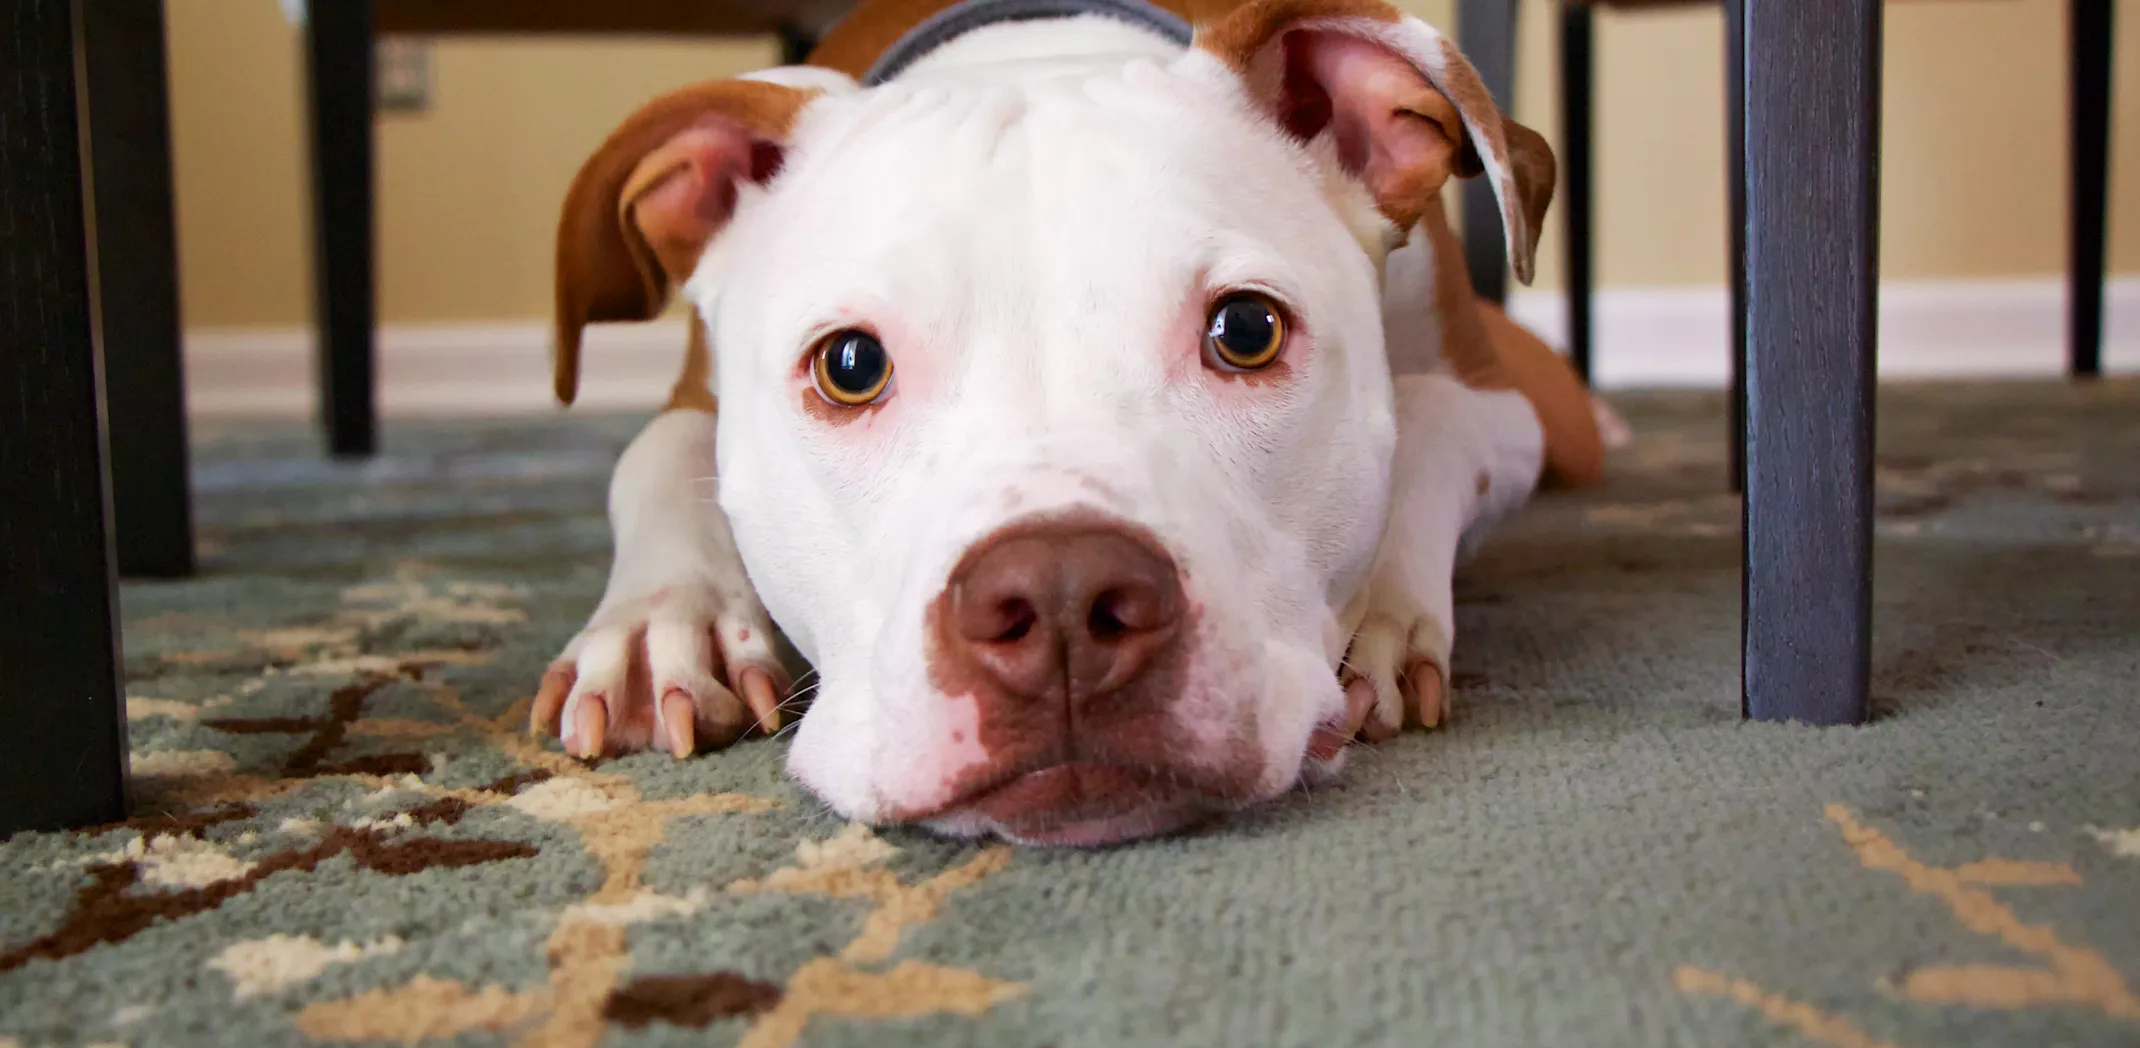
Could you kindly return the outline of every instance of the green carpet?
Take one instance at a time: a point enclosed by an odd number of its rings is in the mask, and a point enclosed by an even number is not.
[[[196,580],[125,587],[126,659],[137,818],[89,833],[18,835],[0,844],[0,1046],[317,1044],[1160,1045],[2138,1045],[2140,1031],[2140,382],[2092,386],[1984,385],[1891,390],[1881,417],[1875,724],[1840,731],[1741,723],[1737,710],[1737,501],[1723,492],[1721,402],[1693,395],[1621,397],[1639,436],[1601,493],[1546,497],[1510,524],[1461,580],[1454,725],[1361,750],[1347,778],[1180,838],[1091,853],[1024,851],[846,828],[783,779],[777,740],[683,763],[650,755],[582,767],[521,730],[538,672],[594,605],[606,570],[605,470],[637,424],[621,417],[388,425],[386,455],[360,467],[323,463],[303,428],[224,425],[198,434],[197,491],[206,569]]]

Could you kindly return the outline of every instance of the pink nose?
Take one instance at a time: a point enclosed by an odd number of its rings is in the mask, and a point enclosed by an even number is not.
[[[938,622],[939,639],[987,678],[983,705],[1050,706],[1074,710],[1098,698],[1122,692],[1142,678],[1181,642],[1180,624],[1185,601],[1177,567],[1165,552],[1121,527],[1104,524],[1062,524],[1020,528],[981,542],[949,580],[945,620]]]

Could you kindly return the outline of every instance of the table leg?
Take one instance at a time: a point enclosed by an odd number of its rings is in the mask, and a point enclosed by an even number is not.
[[[2112,0],[2071,0],[2069,9],[2071,160],[2069,295],[2069,372],[2078,378],[2101,375],[2104,279],[2108,203],[2109,139],[2115,40]]]
[[[373,455],[377,446],[374,333],[373,142],[372,95],[374,40],[370,0],[334,0],[308,4],[306,27],[315,236],[316,321],[318,334],[320,415],[331,454],[341,457]]]
[[[1462,51],[1474,65],[1495,101],[1505,110],[1513,108],[1518,0],[1459,0],[1458,27]],[[1481,177],[1462,183],[1463,240],[1467,264],[1475,291],[1483,298],[1497,303],[1505,300],[1508,264],[1501,229],[1503,219],[1491,186]]]
[[[1744,0],[1747,368],[1743,713],[1756,719],[1838,724],[1863,722],[1869,707],[1872,470],[1876,339],[1878,166],[1882,11],[1880,0]]]
[[[1728,271],[1731,317],[1729,364],[1727,481],[1732,492],[1743,492],[1745,487],[1747,309],[1746,305],[1746,253],[1745,50],[1745,0],[1724,0],[1726,74],[1728,237]]]
[[[1561,4],[1560,65],[1563,189],[1560,194],[1567,232],[1567,265],[1568,351],[1571,365],[1586,384],[1592,381],[1594,262],[1592,206],[1594,194],[1592,136],[1594,117],[1594,13],[1589,3],[1567,3]]]
[[[127,745],[118,656],[115,579],[94,320],[94,258],[90,255],[79,149],[74,4],[66,0],[15,0],[0,7],[0,231],[0,392],[0,546],[7,566],[0,575],[0,745],[0,833],[88,825],[124,817]]]
[[[163,0],[98,0],[83,6],[82,28],[101,331],[107,413],[120,423],[108,429],[116,553],[122,576],[178,577],[192,574],[194,564],[168,104]]]

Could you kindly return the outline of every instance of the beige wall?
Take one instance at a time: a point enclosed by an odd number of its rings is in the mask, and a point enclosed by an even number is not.
[[[378,137],[380,311],[385,322],[526,319],[547,314],[554,211],[577,164],[623,114],[661,89],[773,62],[770,43],[453,39],[436,49],[434,107],[423,115],[382,117]],[[1888,7],[1882,260],[1888,280],[2051,275],[2062,269],[2065,238],[2064,3],[2059,0],[1934,0]],[[189,327],[296,325],[310,314],[309,232],[296,39],[273,0],[190,0],[168,6],[184,306]],[[1603,284],[1639,286],[1718,283],[1725,252],[1721,19],[1715,9],[1601,17],[1598,44],[1599,275]],[[2113,198],[2111,265],[2120,272],[2140,271],[2140,164],[2140,17],[2121,17]],[[1552,3],[1526,2],[1517,116],[1555,137]],[[1538,287],[1559,284],[1561,239],[1555,222],[1546,236]],[[1411,6],[1440,26],[1454,25],[1453,0],[1412,0]]]

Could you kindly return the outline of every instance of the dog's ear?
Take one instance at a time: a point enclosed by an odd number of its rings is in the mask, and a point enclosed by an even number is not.
[[[672,289],[690,276],[709,241],[731,218],[743,182],[765,184],[779,169],[790,131],[803,108],[820,90],[757,79],[729,79],[694,85],[657,98],[629,116],[581,167],[566,197],[557,236],[554,383],[559,401],[569,404],[576,396],[581,338],[588,323],[650,319],[666,308]]]
[[[1331,134],[1340,163],[1371,192],[1379,211],[1402,230],[1412,230],[1450,176],[1487,175],[1500,203],[1510,259],[1519,280],[1530,283],[1536,244],[1556,178],[1552,151],[1541,136],[1504,116],[1469,62],[1431,26],[1380,0],[1252,0],[1196,27],[1195,50],[1217,58],[1241,77],[1252,95],[1288,133],[1305,142]]]

